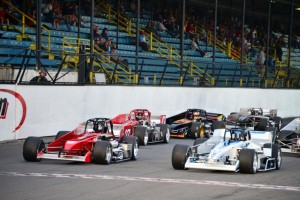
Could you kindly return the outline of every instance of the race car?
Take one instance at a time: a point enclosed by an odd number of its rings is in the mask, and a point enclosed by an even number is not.
[[[282,125],[282,121],[281,117],[277,116],[277,109],[273,109],[253,108],[241,108],[239,112],[233,112],[228,115],[226,121],[226,125],[232,125],[242,127],[252,127],[255,129],[260,129],[260,127],[256,127],[255,125],[259,123],[258,122],[263,120],[264,122],[264,126],[269,127],[277,127],[279,131]]]
[[[226,117],[222,114],[214,113],[207,113],[206,110],[202,109],[188,109],[188,110],[170,117],[166,118],[166,123],[170,125],[171,137],[186,138],[202,138],[204,137],[209,138],[213,130],[219,128],[224,128],[225,126],[224,122],[225,118]]]
[[[113,124],[111,120],[107,118],[92,118],[78,125],[78,127],[71,131],[61,131],[57,133],[54,141],[46,145],[40,137],[28,137],[23,144],[23,156],[26,161],[40,161],[44,159],[62,160],[84,162],[86,163],[93,162],[97,164],[108,164],[111,162],[116,162],[128,160],[137,160],[139,148],[137,137],[121,135],[117,139],[113,132]]]
[[[278,134],[276,141],[281,147],[283,152],[288,153],[296,154],[300,154],[300,119],[299,117],[294,119],[284,127],[282,128]]]
[[[135,136],[137,137],[140,145],[146,145],[149,143],[156,143],[160,142],[165,143],[169,143],[170,139],[170,130],[169,126],[165,123],[166,121],[166,115],[152,116],[150,111],[146,109],[135,109],[131,110],[129,114],[120,114],[113,118],[112,119],[114,126],[114,132],[116,136],[120,135]]]
[[[269,131],[251,131],[246,129],[234,128],[229,129],[219,129],[215,130],[212,137],[208,139],[206,138],[197,138],[195,141],[193,146],[189,147],[188,145],[176,144],[173,149],[172,156],[172,165],[174,169],[192,169],[215,170],[238,172],[252,174],[256,173],[258,171],[267,171],[275,169],[280,169],[282,163],[281,150],[279,145],[272,143],[272,133]]]

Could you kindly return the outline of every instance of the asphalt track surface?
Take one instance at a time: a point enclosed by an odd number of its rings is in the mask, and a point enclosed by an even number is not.
[[[281,200],[286,199],[290,200],[295,199],[299,199],[300,191],[300,156],[283,156],[283,163],[280,170],[265,172],[259,172],[255,174],[245,174],[230,172],[195,170],[176,170],[172,168],[171,161],[171,154],[174,145],[178,143],[192,145],[194,140],[188,139],[172,139],[169,144],[165,144],[159,143],[140,147],[139,156],[138,160],[118,163],[112,163],[109,165],[97,165],[93,163],[79,163],[66,161],[44,160],[40,162],[25,162],[22,156],[22,149],[24,140],[20,140],[12,142],[0,143],[0,200],[34,200],[39,199],[48,200],[52,199],[93,200],[99,199],[104,200],[108,199],[129,200],[164,200],[168,199],[172,200],[217,199],[244,199],[264,199]],[[46,142],[52,140],[52,137],[44,138]]]

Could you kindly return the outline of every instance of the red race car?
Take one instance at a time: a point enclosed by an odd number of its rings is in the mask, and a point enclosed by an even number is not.
[[[166,115],[152,116],[150,111],[146,109],[134,109],[128,114],[121,114],[112,119],[114,126],[114,132],[117,137],[117,135],[136,136],[138,139],[140,145],[146,145],[149,143],[155,143],[159,142],[168,143],[170,139],[170,129],[168,124],[165,124],[166,120]]]
[[[115,162],[129,160],[136,160],[138,156],[139,147],[137,138],[133,136],[125,136],[123,133],[116,138],[113,131],[113,124],[111,120],[106,118],[94,118],[82,123],[72,131],[62,131],[58,132],[54,141],[46,145],[40,137],[28,137],[25,141],[23,147],[23,156],[26,161],[39,161],[42,159],[67,160],[71,161],[88,162],[93,162],[97,164],[108,164],[111,162]]]

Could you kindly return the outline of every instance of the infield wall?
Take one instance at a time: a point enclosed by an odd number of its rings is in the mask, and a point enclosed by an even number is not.
[[[7,99],[8,105],[5,115],[0,118],[0,141],[7,140],[21,139],[30,136],[49,136],[54,135],[61,130],[72,130],[81,122],[94,117],[113,117],[121,113],[127,113],[131,110],[137,108],[145,108],[150,110],[153,115],[164,114],[170,116],[190,108],[201,108],[205,109],[209,112],[215,112],[227,115],[231,112],[237,111],[241,108],[257,107],[278,109],[278,116],[285,117],[300,116],[300,90],[288,89],[260,89],[238,88],[211,88],[177,87],[124,86],[56,86],[0,85],[0,99]],[[19,100],[21,95],[23,100]]]

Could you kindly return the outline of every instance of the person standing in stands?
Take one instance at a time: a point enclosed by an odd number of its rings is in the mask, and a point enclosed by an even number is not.
[[[141,31],[141,33],[139,37],[139,43],[141,46],[143,51],[148,51],[149,50],[149,46],[146,40],[145,32],[143,31]]]
[[[257,75],[263,77],[265,73],[265,66],[266,58],[265,49],[264,47],[260,47],[259,52],[259,54],[256,60],[256,64],[258,67],[258,71]]]
[[[30,81],[30,83],[42,83],[46,84],[44,83],[49,83],[49,82],[46,77],[47,74],[46,71],[42,70],[39,72],[39,76],[37,76],[33,77]]]

